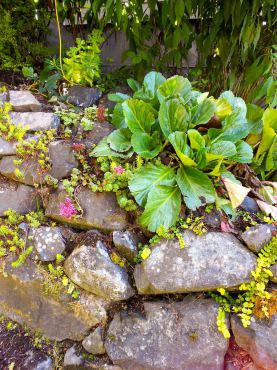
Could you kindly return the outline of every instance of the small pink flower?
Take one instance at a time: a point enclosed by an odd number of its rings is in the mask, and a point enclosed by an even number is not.
[[[64,202],[59,205],[60,212],[58,213],[62,216],[69,219],[77,214],[77,210],[76,209],[72,203],[71,199],[67,197],[68,198],[65,198]]]
[[[114,168],[114,172],[119,175],[120,175],[124,172],[124,168],[120,165],[115,167]]]

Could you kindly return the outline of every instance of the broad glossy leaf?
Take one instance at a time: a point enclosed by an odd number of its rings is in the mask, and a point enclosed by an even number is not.
[[[151,71],[153,72],[149,72],[144,78],[143,85],[150,98],[154,98],[156,96],[158,87],[163,84],[166,80],[166,78],[159,72]]]
[[[195,129],[191,129],[187,131],[187,132],[189,139],[191,148],[194,149],[198,150],[205,147],[205,140],[201,134],[196,130]]]
[[[251,162],[253,158],[253,150],[251,146],[245,142],[243,141],[239,141],[236,145],[236,150],[237,152],[231,159],[237,162],[242,163],[251,163]]]
[[[150,105],[142,101],[135,99],[130,99],[122,104],[123,108],[124,117],[128,127],[133,133],[150,133],[152,125],[155,123],[155,119],[152,108]]]
[[[141,226],[147,227],[150,231],[154,232],[161,226],[168,228],[175,224],[178,218],[180,212],[181,206],[181,194],[179,189],[177,186],[173,187],[171,186],[159,185],[152,189],[149,193],[147,203],[144,211],[140,218]]]
[[[231,104],[224,98],[220,98],[216,100],[215,101],[216,109],[215,114],[221,119],[222,119],[231,114],[233,110]]]
[[[168,79],[161,85],[159,87],[157,91],[157,95],[160,102],[161,104],[166,98],[181,96],[184,100],[186,102],[190,99],[191,93],[191,84],[188,79],[185,78],[181,76],[176,75]]]
[[[192,109],[192,117],[191,122],[193,126],[200,125],[207,124],[214,114],[216,109],[215,105],[211,100],[207,99],[206,98],[203,102]]]
[[[156,138],[146,133],[137,133],[132,135],[132,139],[131,141],[134,151],[142,157],[147,159],[149,158],[153,158],[158,155],[161,149],[161,145]]]
[[[263,128],[262,139],[260,144],[256,155],[256,159],[258,159],[261,154],[267,151],[268,151],[272,144],[276,135],[277,129],[277,110],[272,108],[267,108],[269,109],[266,109],[263,115],[263,120],[264,126]]]
[[[277,169],[277,133],[274,138],[273,142],[268,152],[265,165],[266,169],[266,171],[269,171],[273,169]]]
[[[236,148],[235,144],[229,141],[217,141],[207,148],[207,152],[206,156],[208,161],[224,158],[229,158],[235,155],[236,153]]]
[[[232,206],[234,209],[238,207],[243,201],[251,189],[245,187],[235,182],[234,183],[231,179],[224,177],[226,178],[222,178],[222,180],[227,190]]]
[[[178,170],[176,179],[184,198],[184,200],[188,208],[195,210],[202,205],[201,197],[206,203],[211,203],[215,201],[215,190],[213,185],[211,181],[207,175],[201,171],[192,167],[184,166],[178,169]]]
[[[126,128],[127,126],[123,112],[123,108],[121,103],[117,103],[115,107],[113,113],[112,120],[112,124],[117,128]]]
[[[235,143],[248,135],[249,131],[249,128],[246,119],[239,118],[236,114],[231,114],[231,115],[227,117],[224,121],[224,125],[222,129],[218,129],[212,128],[208,130],[208,136],[212,142],[213,143],[217,141],[230,141],[234,143]]]
[[[117,92],[119,93],[112,93],[108,95],[109,100],[114,102],[121,103],[131,98],[129,95],[121,93]]]
[[[220,96],[220,98],[224,98],[225,99],[229,102],[233,109],[233,112],[238,114],[236,115],[241,118],[246,118],[247,108],[245,103],[243,99],[238,97],[235,97],[232,91],[224,91]]]
[[[122,128],[112,132],[107,138],[107,142],[112,150],[119,152],[124,152],[128,151],[131,147],[132,146],[131,141],[131,135],[132,135],[129,129],[127,128]]]
[[[172,133],[176,131],[181,131],[186,132],[188,124],[189,115],[184,105],[183,105],[176,99],[170,99],[163,101],[160,107],[159,114],[159,122],[163,133],[166,138]]]
[[[157,164],[149,163],[142,167],[139,171],[135,173],[133,177],[129,183],[129,188],[132,194],[135,198],[138,204],[144,206],[146,203],[148,195],[151,189],[159,185],[165,185],[172,186],[176,183],[175,178],[175,173],[173,168],[166,166],[162,164]]]
[[[183,132],[174,132],[168,136],[168,139],[173,146],[175,150],[176,153],[184,165],[189,166],[195,166],[197,165],[195,161],[192,158],[193,153],[191,149],[187,144],[186,142],[187,138],[185,133]]]
[[[133,79],[127,79],[127,82],[130,87],[134,92],[138,91],[141,87],[140,83],[137,81]]]
[[[112,150],[109,146],[107,141],[107,137],[103,138],[93,150],[90,154],[90,156],[97,157],[112,157],[129,158],[133,155],[133,151],[131,150],[127,152],[124,153],[120,153]]]

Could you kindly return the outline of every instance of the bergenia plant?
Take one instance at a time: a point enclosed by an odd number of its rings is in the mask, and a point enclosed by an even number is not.
[[[136,201],[144,210],[140,218],[141,224],[150,230],[155,232],[159,226],[171,227],[176,221],[180,212],[182,200],[189,209],[194,210],[203,204],[216,202],[219,207],[231,207],[232,203],[228,199],[218,196],[214,184],[219,178],[228,180],[229,189],[232,189],[233,196],[237,196],[237,191],[243,188],[231,173],[227,171],[228,166],[237,163],[251,163],[253,155],[252,147],[243,140],[251,131],[251,124],[247,117],[247,107],[243,99],[234,96],[230,90],[222,93],[218,99],[193,89],[188,79],[177,75],[167,79],[162,74],[155,72],[150,72],[145,77],[142,85],[132,79],[127,81],[134,92],[133,96],[119,93],[109,95],[111,100],[117,102],[113,112],[112,122],[116,128],[110,135],[102,140],[94,149],[91,155],[97,157],[102,156],[126,158],[138,155],[145,159],[145,165],[135,173],[129,184],[129,188]],[[166,163],[161,159],[165,156],[169,159]],[[242,202],[237,199],[233,204]],[[243,195],[247,193],[244,188]]]

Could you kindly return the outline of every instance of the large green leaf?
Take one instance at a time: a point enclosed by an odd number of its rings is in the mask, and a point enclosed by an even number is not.
[[[135,99],[130,99],[122,103],[124,116],[128,127],[133,133],[150,133],[152,125],[155,123],[155,119],[152,108],[151,106],[143,101]]]
[[[133,155],[133,151],[131,150],[127,152],[123,153],[121,153],[114,151],[110,148],[108,143],[107,141],[107,137],[103,138],[93,150],[90,154],[90,156],[97,157],[112,157],[129,158]]]
[[[122,104],[121,103],[117,103],[115,107],[113,113],[112,120],[112,124],[117,128],[126,128],[127,126],[124,115],[123,110]]]
[[[230,141],[234,143],[235,143],[248,135],[249,131],[248,123],[247,123],[246,119],[242,118],[239,118],[237,114],[235,113],[234,113],[229,116],[223,121],[223,127],[222,129],[218,129],[212,128],[208,130],[208,136],[211,142],[222,141]]]
[[[213,185],[211,181],[208,176],[201,171],[192,167],[184,166],[178,169],[178,170],[176,179],[184,198],[184,201],[188,208],[195,210],[202,204],[201,198],[207,203],[211,203],[215,201],[215,190]]]
[[[111,101],[119,103],[125,102],[123,101],[130,99],[130,96],[126,94],[121,93],[117,92],[119,93],[112,93],[108,95],[108,99]]]
[[[144,211],[140,218],[141,225],[148,228],[150,231],[154,232],[161,226],[168,228],[175,224],[178,218],[180,212],[181,206],[181,194],[179,189],[176,185],[175,187],[171,186],[159,185],[152,189],[149,193],[147,203]]]
[[[221,119],[222,119],[231,114],[233,110],[231,104],[224,98],[220,98],[216,100],[215,101],[216,109],[215,114]]]
[[[207,124],[213,116],[216,110],[216,107],[214,103],[208,99],[205,99],[202,103],[192,108],[192,117],[191,122],[193,126]]]
[[[127,128],[122,128],[112,132],[107,138],[107,142],[112,150],[119,152],[124,152],[128,151],[131,147],[132,146],[131,141],[131,135],[132,135],[129,129]]]
[[[168,139],[173,146],[175,150],[176,153],[184,165],[189,166],[196,166],[196,162],[192,159],[193,153],[191,148],[186,144],[187,137],[185,133],[177,131],[169,135]]]
[[[273,169],[277,169],[277,135],[275,135],[275,137],[271,146],[268,152],[268,153],[265,164],[266,168],[266,171],[269,171]]]
[[[166,185],[171,186],[175,184],[175,175],[174,170],[170,167],[166,166],[162,164],[157,164],[149,163],[142,167],[139,171],[135,173],[132,179],[129,183],[129,188],[132,194],[135,198],[138,204],[144,206],[146,203],[148,195],[151,189],[158,185]]]
[[[238,97],[235,97],[232,91],[224,91],[220,96],[220,98],[222,98],[226,99],[231,106],[232,106],[233,112],[237,114],[237,117],[244,118],[246,118],[247,108],[245,103],[243,99]]]
[[[210,161],[215,159],[228,158],[229,158],[235,155],[237,151],[236,152],[236,148],[235,144],[229,141],[217,141],[207,148],[207,160]]]
[[[277,110],[272,108],[267,108],[269,109],[266,109],[263,115],[263,121],[264,125],[263,130],[262,139],[260,144],[256,155],[256,159],[258,159],[261,154],[267,151],[268,151],[272,144],[276,135],[277,129]]]
[[[154,98],[156,95],[158,87],[163,84],[166,80],[164,76],[159,72],[152,71],[147,74],[146,75],[144,78],[143,85],[150,98]]]
[[[155,136],[150,136],[149,134],[145,133],[137,133],[132,135],[131,143],[135,152],[144,158],[153,158],[158,155],[161,149],[161,145],[158,140]]]
[[[230,159],[240,163],[251,163],[253,156],[253,150],[251,146],[245,142],[243,141],[239,141],[236,145],[236,149],[237,153]]]
[[[159,87],[157,91],[157,95],[160,102],[161,104],[166,98],[181,96],[184,100],[186,102],[190,99],[191,93],[191,84],[188,79],[185,78],[181,76],[176,75],[168,79],[161,85]]]
[[[201,134],[196,130],[195,129],[191,129],[187,131],[188,136],[190,141],[190,145],[192,149],[194,149],[198,150],[202,148],[205,148],[205,140]]]
[[[188,124],[189,115],[184,105],[180,103],[179,99],[171,99],[163,101],[160,107],[159,114],[159,121],[162,131],[166,138],[172,133],[176,131],[181,131],[186,132]]]

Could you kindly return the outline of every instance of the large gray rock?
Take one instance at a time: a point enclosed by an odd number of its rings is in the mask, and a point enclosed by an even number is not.
[[[37,269],[37,265],[31,260],[27,259],[24,264],[14,269],[11,265],[12,258],[8,258],[4,263],[4,270],[5,274],[0,274],[0,313],[21,324],[25,323],[31,329],[39,330],[48,338],[60,341],[65,339],[82,340],[85,336],[90,328],[101,322],[106,320],[106,302],[98,297],[86,293],[82,293],[77,301],[72,302],[69,296],[61,293],[58,298],[49,294],[45,294],[44,284],[52,284],[48,281],[43,273]],[[62,291],[62,284],[60,281]]]
[[[128,281],[128,275],[125,270],[114,263],[111,259],[105,245],[102,241],[97,241],[95,246],[82,244],[77,248],[75,248],[71,255],[66,260],[64,266],[64,270],[66,274],[73,282],[87,291],[109,300],[117,301],[127,299],[134,295],[134,292]]]
[[[268,370],[277,370],[277,315],[276,313],[275,316],[270,320],[260,321],[252,317],[250,326],[248,328],[244,328],[241,323],[238,317],[232,315],[231,322],[232,329],[235,339],[236,343],[245,350],[247,351],[255,363],[262,368]]]
[[[135,258],[138,252],[138,246],[139,240],[136,234],[132,232],[128,231],[114,231],[113,234],[113,242],[120,255],[127,259],[130,262],[134,262],[134,258]]]
[[[42,261],[46,262],[55,260],[57,254],[61,254],[66,250],[66,246],[59,227],[53,227],[41,226],[37,228],[30,228],[28,235],[28,245],[33,246],[33,251],[32,253],[36,259],[37,258]]]
[[[94,145],[98,144],[101,140],[107,136],[116,129],[115,128],[114,126],[107,122],[95,122],[91,131],[83,131],[82,136],[82,143],[86,145],[89,149],[90,148]]]
[[[78,162],[73,154],[71,143],[64,141],[56,141],[49,144],[49,155],[51,163],[51,169],[46,172],[42,172],[37,159],[31,160],[26,160],[19,166],[13,162],[18,159],[16,156],[9,156],[5,157],[0,160],[0,173],[5,176],[16,181],[18,181],[27,185],[42,184],[45,182],[45,176],[49,175],[59,180],[69,176],[73,168],[78,167]],[[17,177],[15,171],[18,168],[24,176],[21,177]]]
[[[83,212],[81,217],[68,219],[65,217],[60,215],[60,204],[69,196],[61,186],[55,192],[51,194],[47,205],[46,212],[47,217],[49,217],[57,221],[66,223],[76,228],[85,229],[91,229],[95,228],[107,231],[114,230],[121,230],[127,228],[127,215],[118,205],[114,194],[105,192],[101,193],[95,193],[86,188],[80,188],[78,193],[76,195],[78,202],[82,208]]]
[[[81,355],[77,354],[75,345],[74,345],[68,349],[65,354],[64,359],[64,364],[63,364],[65,369],[70,368],[76,369],[76,368],[81,370],[84,367],[80,366],[83,365],[84,361],[84,360]]]
[[[68,89],[68,102],[74,105],[84,108],[94,105],[92,104],[96,104],[102,95],[101,91],[99,89],[95,88],[91,88],[79,86],[73,86]]]
[[[266,225],[260,224],[261,225],[254,226],[245,231],[241,234],[241,237],[249,249],[255,253],[257,253],[267,244],[271,241],[272,237],[272,233],[270,225]]]
[[[35,189],[29,186],[23,185],[7,179],[0,175],[0,217],[4,216],[4,212],[10,208],[14,210],[20,214],[25,214],[31,211],[36,211],[37,207],[40,202],[40,198],[37,193]]]
[[[181,250],[178,240],[174,239],[170,240],[163,240],[154,247],[150,257],[139,265],[136,266],[134,275],[136,284],[139,294],[150,294],[181,293],[213,290],[222,287],[228,289],[232,289],[239,286],[242,282],[249,282],[251,277],[251,273],[256,267],[256,256],[250,252],[231,234],[216,232],[211,232],[199,237],[190,231],[186,231],[182,233],[185,241],[185,248]]]
[[[111,360],[125,370],[217,370],[223,370],[224,362],[224,356],[228,347],[228,342],[217,329],[217,317],[218,307],[216,303],[209,299],[194,299],[188,298],[181,302],[176,303],[154,302],[144,302],[144,314],[126,313],[116,314],[108,329],[105,344],[107,353]]]
[[[19,112],[27,112],[32,111],[36,112],[41,110],[41,105],[37,99],[28,91],[21,91],[11,90],[10,92],[9,90],[9,95],[10,103],[12,104],[14,111]]]
[[[26,112],[22,113],[18,112],[11,112],[10,115],[12,123],[16,125],[20,125],[22,127],[27,128],[27,132],[43,131],[53,129],[57,129],[60,125],[60,121],[59,117],[55,114],[46,112]]]
[[[88,336],[83,340],[82,345],[86,351],[92,354],[96,355],[100,355],[105,353],[106,351],[104,346],[103,337],[103,330],[99,327],[98,327]]]

